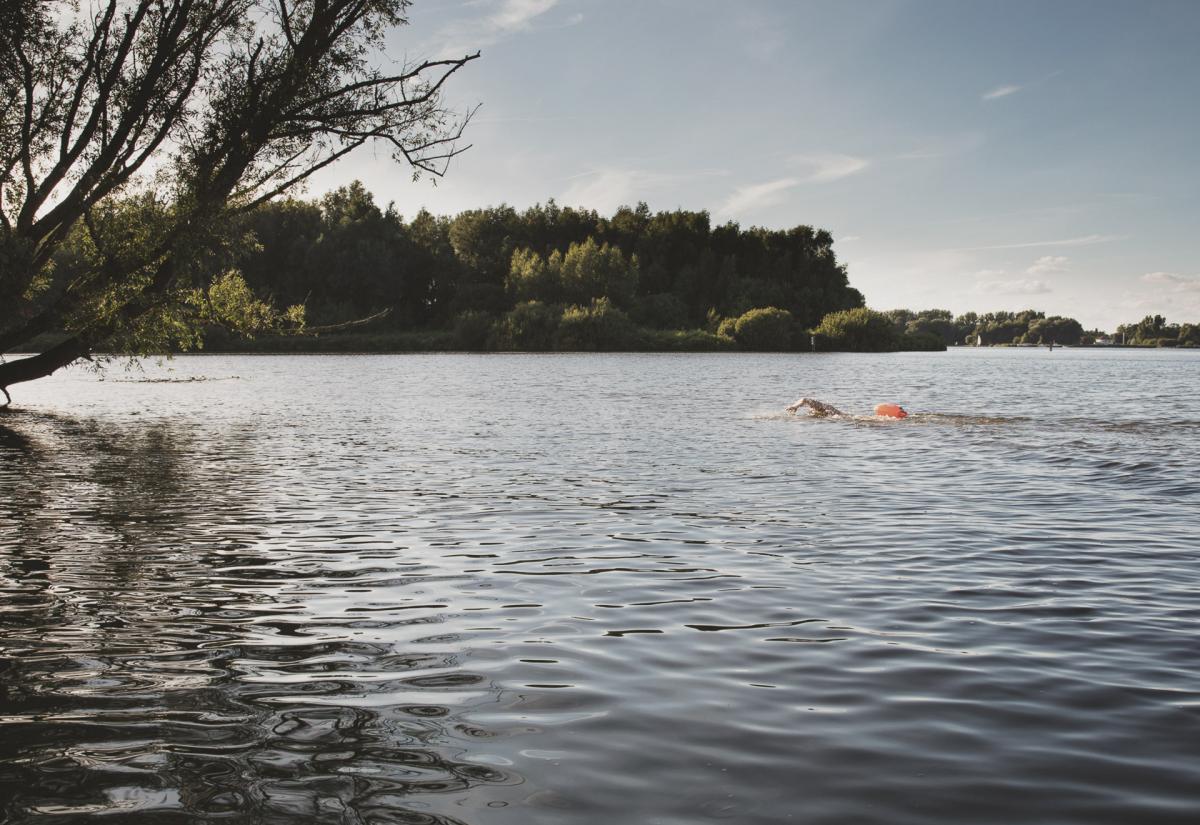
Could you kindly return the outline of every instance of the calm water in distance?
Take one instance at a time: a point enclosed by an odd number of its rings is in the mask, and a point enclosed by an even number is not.
[[[565,823],[1196,823],[1200,803],[1200,352],[961,349],[938,355],[477,355],[184,357],[141,373],[75,371],[14,389],[20,408],[0,416],[0,821],[15,823]],[[861,413],[880,401],[900,401],[916,414],[904,422],[791,418],[778,410],[803,394]]]

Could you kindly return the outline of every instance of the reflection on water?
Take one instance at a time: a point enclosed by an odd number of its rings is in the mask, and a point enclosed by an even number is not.
[[[72,373],[22,390],[24,409],[0,417],[0,821],[35,822],[593,823],[598,822],[1190,822],[1200,801],[1200,676],[1193,629],[1200,607],[1196,466],[1200,434],[1190,400],[1200,361],[1189,354],[972,352],[934,356],[465,356],[188,358],[132,384]],[[916,413],[904,421],[810,419],[777,414],[797,394],[815,394],[850,410],[897,398]],[[1101,420],[1078,413],[1123,396],[1142,400]]]
[[[112,814],[158,822],[171,812],[207,815],[251,814],[263,822],[458,822],[411,800],[417,794],[460,794],[476,786],[515,783],[502,768],[458,759],[486,731],[462,721],[460,707],[497,698],[485,678],[463,667],[453,634],[436,634],[437,616],[409,617],[349,600],[337,616],[314,616],[314,604],[336,602],[351,583],[360,594],[373,590],[368,571],[325,566],[323,558],[271,543],[253,506],[258,485],[254,460],[228,461],[254,447],[242,433],[200,445],[178,424],[114,425],[26,413],[7,417],[0,438],[4,454],[4,498],[3,638],[0,798],[12,819],[73,822],[88,814]],[[419,629],[406,644],[396,644],[398,627]]]

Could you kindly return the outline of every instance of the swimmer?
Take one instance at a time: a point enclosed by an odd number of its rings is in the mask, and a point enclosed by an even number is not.
[[[802,398],[785,409],[786,412],[795,414],[802,407],[806,407],[811,410],[811,414],[816,417],[845,416],[841,411],[829,404],[809,398]],[[878,417],[903,419],[907,417],[908,413],[900,405],[883,403],[878,405],[874,408],[874,415]]]
[[[833,416],[843,416],[844,414],[837,408],[823,402],[805,397],[800,399],[786,408],[786,412],[795,414],[802,407],[808,407],[811,411],[812,415],[820,417]]]

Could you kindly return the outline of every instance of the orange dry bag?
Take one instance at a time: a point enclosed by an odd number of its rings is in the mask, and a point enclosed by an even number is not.
[[[904,418],[909,415],[900,405],[887,403],[880,403],[874,409],[875,416],[897,418]]]

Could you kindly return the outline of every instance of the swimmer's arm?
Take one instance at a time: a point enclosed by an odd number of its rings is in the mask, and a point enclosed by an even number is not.
[[[815,415],[822,416],[843,416],[842,412],[831,405],[813,399],[805,398],[801,398],[792,405],[786,408],[787,412],[793,413],[797,412],[800,407],[808,407]]]

